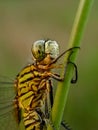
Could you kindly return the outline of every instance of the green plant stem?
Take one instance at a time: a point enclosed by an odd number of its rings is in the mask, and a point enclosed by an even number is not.
[[[60,125],[62,118],[65,106],[66,103],[69,90],[70,84],[71,79],[72,79],[74,68],[71,64],[68,64],[68,66],[66,72],[65,80],[64,80],[63,84],[61,83],[59,83],[57,89],[54,101],[54,104],[52,110],[51,116],[54,126],[56,130],[59,130]],[[69,42],[68,47],[68,48],[80,46],[80,42],[82,38],[86,22],[87,22],[88,17],[93,1],[94,0],[80,0],[79,6],[77,11],[73,26]],[[79,49],[75,49],[73,54],[71,56],[70,60],[71,62],[75,62],[77,54]],[[64,61],[66,65],[66,63],[67,61],[70,54],[71,53],[66,53]],[[50,124],[48,127],[48,130],[53,130],[53,126],[52,128]]]

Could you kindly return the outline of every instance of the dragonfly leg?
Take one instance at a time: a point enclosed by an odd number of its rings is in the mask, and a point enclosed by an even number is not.
[[[64,81],[64,77],[62,77],[58,74],[54,73],[56,74],[51,73],[51,77],[54,79],[55,79],[59,81]]]
[[[75,63],[70,61],[70,59],[71,55],[75,52],[72,51],[69,56],[68,58],[67,67],[68,65],[68,64],[72,64],[74,68],[75,76],[76,77],[71,79],[71,83],[76,83],[78,78],[78,74],[77,65]]]
[[[69,64],[72,64],[74,68],[75,73],[75,77],[71,79],[71,83],[76,83],[78,78],[78,72],[76,64],[70,61],[70,56],[72,55],[73,51],[69,54],[71,55],[69,56],[67,64],[65,65],[64,76],[62,78],[59,74],[55,74],[51,73],[51,77],[59,81],[64,81],[64,80],[66,76],[66,70]]]
[[[71,79],[71,83],[76,83],[78,79],[78,74],[77,65],[74,63],[70,61],[69,60],[68,64],[72,64],[73,65],[75,74],[74,75],[76,76]]]
[[[69,124],[64,121],[62,121],[61,124],[66,130],[71,130],[70,126],[69,125]]]

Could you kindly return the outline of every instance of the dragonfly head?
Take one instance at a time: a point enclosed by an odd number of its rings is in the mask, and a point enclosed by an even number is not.
[[[55,41],[49,40],[45,41],[47,40],[39,40],[33,43],[35,44],[32,45],[32,49],[31,50],[35,61],[36,60],[38,62],[40,62],[45,61],[45,63],[47,58],[47,63],[46,63],[47,65],[49,61],[50,62],[58,57],[59,53],[59,47],[57,42]]]

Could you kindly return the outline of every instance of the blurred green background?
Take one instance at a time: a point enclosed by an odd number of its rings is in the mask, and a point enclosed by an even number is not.
[[[48,38],[58,41],[60,48],[60,52],[66,50],[71,31],[72,26],[79,2],[78,0],[72,1],[74,0],[48,0],[50,1],[42,0],[33,0],[29,1],[23,0],[17,0],[11,1],[13,0],[6,1],[0,0],[0,75],[5,75],[9,77],[15,77],[22,68],[26,65],[31,62],[31,46],[33,42],[39,39],[43,39]],[[95,1],[88,20],[82,42],[81,49],[79,53],[77,62],[79,74],[79,78],[77,84],[71,86],[66,107],[65,109],[64,120],[66,120],[74,130],[98,130],[98,78],[98,39],[98,1]]]

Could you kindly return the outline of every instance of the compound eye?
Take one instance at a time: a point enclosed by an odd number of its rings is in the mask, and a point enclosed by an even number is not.
[[[51,58],[56,59],[58,57],[59,53],[59,46],[57,42],[55,41],[49,40],[45,42],[45,53],[50,55]]]
[[[32,49],[31,50],[34,57],[37,61],[40,61],[44,59],[45,57],[45,41],[43,40],[39,40],[33,43],[35,44],[32,45]]]

